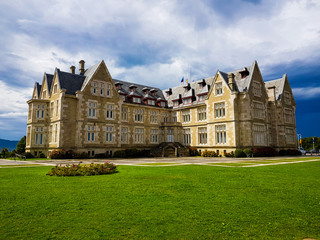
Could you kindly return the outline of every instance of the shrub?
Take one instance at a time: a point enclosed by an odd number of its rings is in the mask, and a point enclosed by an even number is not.
[[[225,155],[223,156],[227,157],[231,157],[231,158],[235,157],[235,155],[233,151],[229,152],[231,153],[225,153]]]
[[[242,151],[246,154],[246,157],[249,157],[253,155],[253,150],[251,148],[247,148]]]
[[[192,156],[198,156],[202,155],[201,152],[199,152],[196,148],[192,147],[189,147],[189,155]]]
[[[65,159],[67,158],[67,152],[64,150],[54,150],[49,154],[49,158],[54,159]],[[69,153],[68,155],[70,155],[70,151]]]
[[[45,154],[44,153],[40,153],[39,156],[41,158],[46,158]]]
[[[286,152],[288,151],[283,149],[281,150],[280,150],[278,154],[281,156],[285,156],[289,153]]]
[[[236,149],[235,152],[235,157],[238,158],[246,157],[246,155],[242,149]]]
[[[202,152],[201,155],[203,157],[218,157],[217,153],[214,151],[208,151],[206,150]]]
[[[299,150],[295,149],[288,149],[287,151],[287,155],[293,156],[297,156],[302,154],[301,153]]]
[[[103,175],[115,173],[117,172],[116,165],[107,161],[105,163],[101,164],[96,164],[92,163],[88,166],[84,165],[80,165],[81,161],[78,165],[75,164],[63,166],[58,166],[58,165],[50,170],[46,175],[53,176],[84,176],[99,175]]]
[[[253,149],[253,156],[256,157],[269,157],[276,156],[278,154],[276,150],[270,147],[260,147],[262,148],[257,148]]]
[[[126,157],[126,153],[125,150],[119,150],[114,153],[114,157],[121,158],[125,158]]]
[[[150,157],[150,150],[144,150],[130,149],[127,149],[123,150],[119,150],[115,152],[113,156],[115,157],[124,158],[128,158],[145,157]]]
[[[26,152],[22,154],[27,158],[34,158],[34,157],[30,152]]]
[[[100,159],[107,158],[106,154],[104,153],[97,153],[99,154],[95,154],[94,157],[95,158]]]
[[[79,153],[75,153],[74,158],[77,159],[88,159],[89,157],[88,153],[86,152],[83,152]]]

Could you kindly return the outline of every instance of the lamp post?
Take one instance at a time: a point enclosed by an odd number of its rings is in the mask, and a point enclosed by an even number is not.
[[[314,136],[313,139],[313,149],[315,149],[314,144]]]
[[[297,134],[298,140],[298,148],[301,148],[302,146],[302,144],[300,144],[302,136],[301,134]]]

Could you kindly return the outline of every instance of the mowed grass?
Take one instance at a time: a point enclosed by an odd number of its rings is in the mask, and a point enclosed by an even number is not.
[[[110,175],[79,177],[51,177],[44,175],[49,171],[49,167],[14,168],[0,169],[0,239],[175,239],[287,239],[320,238],[320,162],[302,163],[251,168],[227,168],[193,165],[152,168],[139,166],[118,166],[119,173]]]

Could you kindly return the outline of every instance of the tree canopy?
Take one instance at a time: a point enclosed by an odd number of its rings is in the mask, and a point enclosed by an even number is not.
[[[26,136],[25,136],[21,138],[17,145],[17,149],[16,147],[17,153],[18,153],[20,154],[25,152],[26,142]]]

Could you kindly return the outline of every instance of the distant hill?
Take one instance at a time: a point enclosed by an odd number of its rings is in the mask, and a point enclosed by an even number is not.
[[[17,143],[20,141],[12,141],[10,140],[0,139],[0,151],[3,148],[8,148],[9,151],[13,151],[11,150],[16,149]]]

